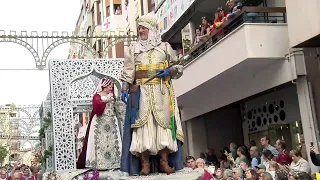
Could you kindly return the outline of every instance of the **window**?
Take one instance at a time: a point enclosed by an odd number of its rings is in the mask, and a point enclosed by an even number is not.
[[[154,11],[155,9],[155,0],[148,0],[148,12]]]
[[[119,4],[114,4],[114,8],[115,10],[114,14],[117,15],[121,15],[122,13],[121,5]]]

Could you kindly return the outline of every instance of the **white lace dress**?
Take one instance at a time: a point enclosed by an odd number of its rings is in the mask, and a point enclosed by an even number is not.
[[[107,104],[102,115],[101,116],[95,115],[92,120],[90,127],[87,145],[86,158],[86,168],[92,168],[102,170],[106,170],[120,168],[121,155],[122,143],[122,135],[121,137],[122,130],[122,126],[125,114],[125,106],[120,100],[116,100],[111,102]]]

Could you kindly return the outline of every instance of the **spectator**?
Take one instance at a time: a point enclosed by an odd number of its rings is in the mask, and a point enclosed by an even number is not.
[[[273,179],[270,173],[265,172],[265,173],[260,174],[259,179],[262,180],[273,180]]]
[[[199,158],[196,160],[197,168],[205,170],[204,171],[204,175],[202,179],[203,180],[210,180],[212,179],[212,175],[207,171],[207,167],[205,165],[205,161],[203,159]]]
[[[115,13],[115,15],[121,15],[122,13],[121,6],[119,4],[116,8]]]
[[[183,57],[183,49],[180,47],[178,47],[177,50],[177,58],[179,59]]]
[[[263,151],[266,150],[272,151],[271,152],[275,158],[277,157],[279,153],[276,149],[276,148],[270,145],[270,140],[267,136],[263,136],[260,141],[261,144],[263,148]],[[264,161],[263,157],[262,159],[261,157],[261,163],[265,162]]]
[[[287,165],[291,164],[292,160],[290,156],[288,151],[286,151],[286,145],[285,141],[278,139],[275,144],[275,148],[278,150],[279,154],[276,160],[276,162],[282,165]]]
[[[231,153],[233,158],[236,159],[238,157],[237,152],[237,145],[233,142],[231,143],[230,144],[230,151]]]
[[[276,171],[280,170],[279,169],[279,167],[277,163],[278,162],[272,161],[269,163],[269,172],[273,178],[274,179],[275,179],[276,173]]]
[[[292,150],[291,152],[290,150],[290,155],[292,158],[292,162],[290,166],[291,167],[287,169],[290,171],[292,170],[295,171],[302,172],[311,173],[311,168],[309,164],[306,160],[302,158],[301,152],[298,150]]]
[[[262,153],[263,165],[265,165],[267,173],[268,171],[269,173],[269,165],[273,158],[274,157],[271,151],[266,149],[266,151],[265,149]]]
[[[216,169],[214,180],[222,180],[223,179],[223,175],[224,173],[222,169],[221,168],[217,168],[219,169]]]
[[[214,21],[214,22],[211,32],[214,32],[215,29],[219,29],[223,24],[226,20],[226,17],[227,15],[222,7],[219,7],[217,10],[216,17]],[[218,36],[222,36],[223,35],[223,31],[221,29],[217,34]]]
[[[234,163],[236,165],[240,165],[240,162],[245,162],[249,167],[250,163],[247,157],[246,156],[246,151],[244,146],[242,146],[238,148],[237,153],[238,156]]]
[[[252,146],[250,149],[250,155],[252,159],[251,163],[251,167],[255,170],[257,170],[256,167],[257,166],[261,163],[261,158],[259,154],[258,149],[256,146]]]
[[[242,169],[238,168],[233,168],[233,180],[242,180],[243,174],[243,173]]]
[[[214,166],[218,166],[219,164],[218,160],[215,154],[213,149],[208,149],[206,152],[206,157],[209,164],[213,164]]]
[[[200,28],[196,28],[195,33],[195,38],[193,42],[193,46],[195,46],[200,42],[201,32]]]
[[[308,160],[307,152],[306,148],[305,139],[303,134],[301,134],[300,137],[300,142],[301,144],[300,151],[303,159]]]
[[[210,25],[207,20],[206,17],[202,17],[201,20],[200,30],[201,34],[200,39],[202,41],[206,41],[210,35]]]
[[[246,180],[258,180],[259,178],[259,176],[256,171],[252,169],[249,169],[245,171]]]
[[[192,169],[196,169],[197,168],[195,158],[192,156],[188,156],[186,157],[186,161],[187,167],[188,167]]]
[[[318,145],[316,145],[312,147],[311,146],[310,155],[312,163],[316,166],[320,166],[320,155]]]
[[[266,166],[262,164],[258,164],[260,165],[256,166],[257,172],[259,175],[266,172]]]
[[[232,179],[233,175],[233,171],[229,169],[226,169],[223,173],[223,180],[234,180]]]
[[[241,4],[240,0],[228,0],[227,3],[227,4],[230,9],[230,13],[228,13],[226,17],[227,17],[227,20],[229,20],[235,17],[235,15],[239,12],[242,7],[242,2]]]
[[[7,173],[5,169],[3,167],[0,171],[0,180],[6,180],[7,178]]]

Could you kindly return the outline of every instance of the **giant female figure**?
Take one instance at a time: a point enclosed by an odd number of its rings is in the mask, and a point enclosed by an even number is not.
[[[97,93],[93,97],[92,112],[86,133],[81,154],[80,155],[77,164],[77,169],[89,168],[101,170],[105,170],[114,169],[120,168],[120,163],[122,143],[121,132],[122,125],[121,121],[123,121],[125,114],[125,104],[115,98],[114,91],[114,86],[111,79],[102,78],[104,79],[101,79],[97,88]]]

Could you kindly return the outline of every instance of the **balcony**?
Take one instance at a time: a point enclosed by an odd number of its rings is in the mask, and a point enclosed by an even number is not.
[[[244,7],[240,13],[231,21],[227,23],[220,29],[212,34],[208,40],[199,44],[193,48],[185,56],[186,60],[183,63],[185,67],[183,76],[179,79],[174,81],[175,93],[178,99],[179,106],[183,106],[182,119],[187,120],[213,110],[253,95],[284,83],[296,78],[296,72],[292,72],[292,67],[296,65],[291,62],[285,60],[285,55],[288,54],[289,41],[285,16],[285,8]],[[247,13],[256,13],[259,15],[253,20],[249,21]]]

